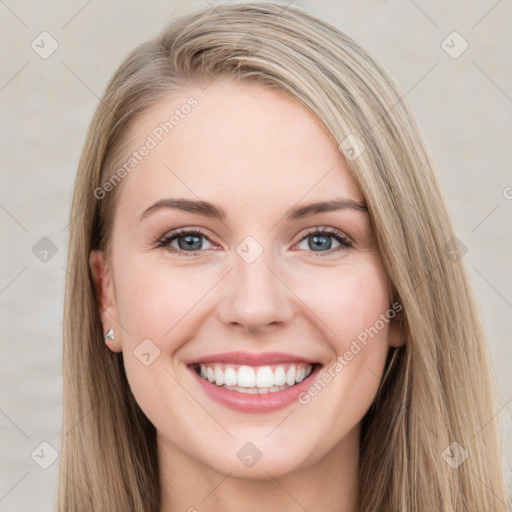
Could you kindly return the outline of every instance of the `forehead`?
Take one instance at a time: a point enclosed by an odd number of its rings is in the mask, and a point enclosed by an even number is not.
[[[136,164],[123,179],[119,208],[143,209],[149,202],[165,197],[183,197],[223,202],[229,212],[229,206],[260,209],[265,206],[282,204],[284,208],[301,200],[330,199],[341,195],[354,199],[363,198],[333,138],[319,120],[297,100],[284,93],[257,83],[237,82],[225,79],[215,81],[205,89],[191,88],[174,93],[160,101],[135,121],[129,131],[129,152],[125,159],[136,158],[132,152],[138,152]]]

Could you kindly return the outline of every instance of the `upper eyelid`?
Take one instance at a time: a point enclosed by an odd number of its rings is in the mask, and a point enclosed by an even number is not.
[[[215,237],[205,232],[205,228],[187,227],[182,228],[178,228],[170,232],[165,233],[159,240],[166,240],[171,238],[175,239],[181,236],[192,235],[198,236],[202,236],[210,241],[210,242],[215,243]]]
[[[312,234],[318,233],[323,233],[327,234],[331,236],[335,235],[342,236],[347,239],[351,238],[343,231],[338,229],[325,226],[316,226],[312,228],[306,228],[305,232],[303,232],[301,239]]]

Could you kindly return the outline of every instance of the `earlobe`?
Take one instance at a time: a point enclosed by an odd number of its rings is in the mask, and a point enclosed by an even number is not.
[[[94,289],[102,324],[103,333],[107,332],[111,329],[116,327],[118,315],[115,300],[113,284],[111,274],[102,251],[93,250],[90,254],[89,263],[94,284]],[[106,344],[113,352],[121,352],[121,343],[120,336],[115,336],[115,338],[108,337],[104,338]]]

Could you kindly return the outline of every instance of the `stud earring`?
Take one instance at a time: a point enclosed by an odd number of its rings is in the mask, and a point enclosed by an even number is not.
[[[114,331],[111,327],[106,333],[104,333],[103,337],[104,341],[108,343],[108,341],[112,340],[115,338]]]

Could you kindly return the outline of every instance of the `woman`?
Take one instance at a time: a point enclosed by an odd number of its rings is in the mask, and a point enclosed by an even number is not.
[[[507,507],[489,356],[482,326],[424,137],[396,82],[351,38],[300,9],[268,3],[220,6],[183,16],[129,56],[110,81],[92,121],[79,166],[72,205],[64,325],[64,411],[59,510],[175,511],[251,510],[394,511],[506,511]]]

